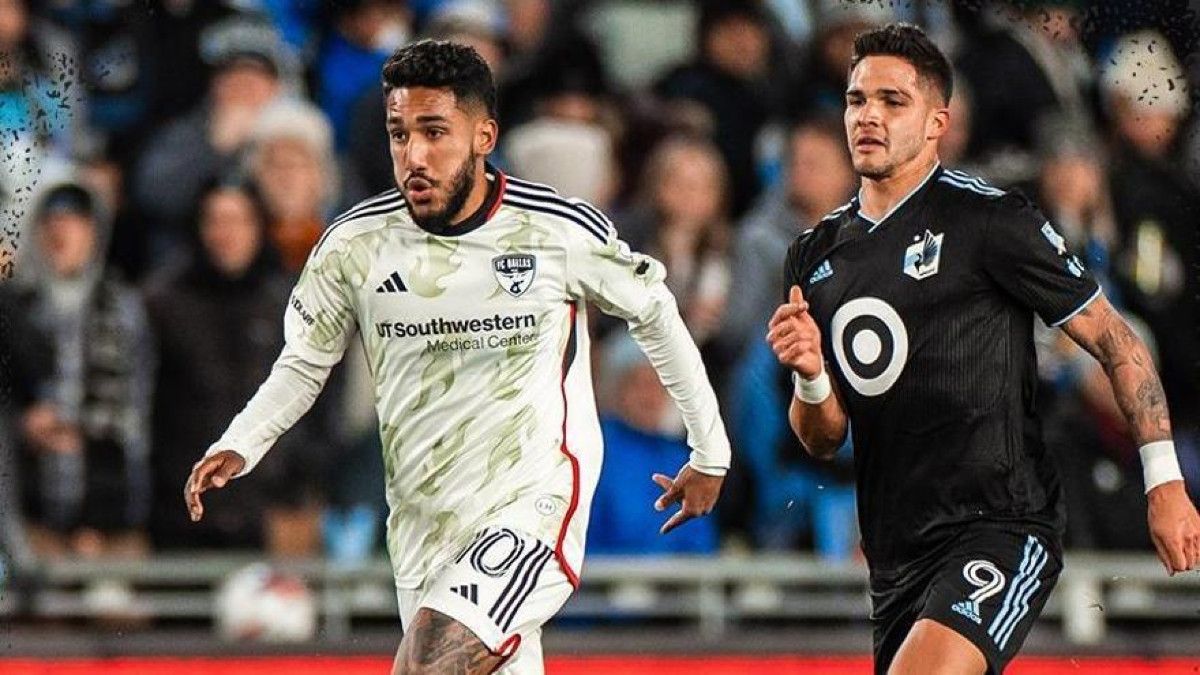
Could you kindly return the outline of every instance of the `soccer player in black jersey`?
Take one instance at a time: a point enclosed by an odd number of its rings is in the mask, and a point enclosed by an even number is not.
[[[1192,569],[1200,563],[1200,518],[1186,493],[1171,440],[1170,420],[1161,385],[1146,347],[1110,305],[1080,260],[1069,252],[1055,227],[1024,197],[939,165],[936,144],[948,128],[951,73],[945,58],[917,27],[897,23],[858,36],[851,64],[844,121],[855,169],[863,181],[858,196],[797,238],[786,255],[787,299],[771,319],[767,338],[780,361],[793,370],[796,391],[789,408],[790,425],[810,455],[831,458],[852,427],[860,525],[870,573],[876,673],[999,673],[1019,649],[1061,571],[1062,503],[1059,480],[1044,446],[1034,398],[1036,366],[1032,335],[1034,315],[1064,331],[1102,363],[1141,452],[1145,471],[1150,532],[1168,574]]]

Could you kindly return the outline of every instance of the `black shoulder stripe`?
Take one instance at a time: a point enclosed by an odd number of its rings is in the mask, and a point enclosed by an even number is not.
[[[610,219],[602,212],[594,206],[584,201],[572,202],[579,208],[594,215],[597,220],[603,225],[606,231],[611,231],[615,229]]]
[[[511,186],[516,186],[545,193],[555,196],[559,196],[555,189],[547,185],[524,180],[506,174],[507,183]]]
[[[553,191],[547,192],[540,190],[530,190],[520,186],[514,187],[510,185],[508,192],[532,201],[540,201],[569,209],[574,212],[580,217],[590,222],[602,232],[607,232],[611,226],[607,223],[607,218],[598,217],[583,208],[584,204],[578,201],[574,201],[563,198]]]
[[[402,201],[403,197],[397,189],[392,189],[377,196],[359,203],[334,219],[332,224],[335,225],[352,218],[365,211],[386,203],[391,203],[398,200]]]
[[[402,207],[406,201],[398,193],[388,198],[381,198],[377,200],[371,200],[370,204],[365,203],[361,208],[357,207],[348,211],[330,224],[313,248],[313,252],[318,251],[334,230],[344,224],[361,218],[390,212]]]
[[[572,212],[556,208],[551,204],[532,202],[517,198],[510,193],[506,193],[502,201],[516,208],[559,217],[579,225],[602,243],[607,243],[607,237],[595,230],[594,226],[580,218]]]

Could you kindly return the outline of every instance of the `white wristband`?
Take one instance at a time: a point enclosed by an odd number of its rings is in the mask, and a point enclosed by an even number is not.
[[[793,371],[792,375],[795,397],[806,404],[818,404],[824,401],[832,392],[832,387],[830,379],[826,371],[822,369],[821,373],[816,377],[810,380]]]
[[[1152,489],[1164,483],[1183,479],[1174,446],[1173,441],[1167,440],[1145,444],[1139,448],[1143,468],[1145,492],[1149,493]]]

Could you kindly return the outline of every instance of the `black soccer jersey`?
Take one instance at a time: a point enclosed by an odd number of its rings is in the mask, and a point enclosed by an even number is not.
[[[1059,477],[1046,456],[1035,407],[1036,367],[1032,330],[1035,311],[1047,324],[1059,326],[1100,294],[1097,283],[1039,210],[1019,193],[1001,191],[969,175],[936,167],[918,188],[877,223],[860,214],[857,197],[796,239],[788,251],[785,270],[787,286],[800,285],[820,330],[827,368],[843,394],[853,440],[859,516],[865,553],[875,577],[896,575],[949,542],[966,522],[977,520],[1019,521],[1061,529]]]

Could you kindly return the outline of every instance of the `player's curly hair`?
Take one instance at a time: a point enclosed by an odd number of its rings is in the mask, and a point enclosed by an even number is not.
[[[397,50],[391,55],[382,68],[382,84],[385,96],[394,89],[408,87],[448,88],[454,93],[459,104],[473,103],[482,104],[490,117],[497,117],[496,89],[491,72],[487,64],[474,48],[468,46],[447,41],[425,39],[405,46]]]
[[[934,85],[936,91],[942,94],[944,104],[950,101],[953,88],[953,76],[950,64],[942,52],[919,27],[908,23],[896,22],[858,34],[855,39],[853,54],[849,68],[851,72],[866,56],[881,55],[900,57],[912,64],[919,77]]]

